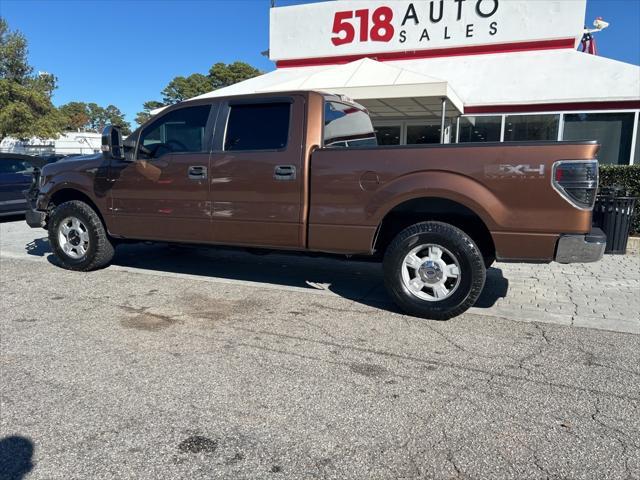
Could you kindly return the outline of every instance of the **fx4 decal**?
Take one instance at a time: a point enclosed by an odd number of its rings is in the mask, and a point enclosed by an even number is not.
[[[545,174],[545,165],[543,164],[536,165],[524,164],[515,165],[509,164],[495,164],[485,166],[485,176],[492,178],[517,178],[521,179],[534,178],[544,178]]]

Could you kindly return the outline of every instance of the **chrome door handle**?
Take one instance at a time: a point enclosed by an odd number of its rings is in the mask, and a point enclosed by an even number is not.
[[[274,179],[279,181],[296,180],[296,167],[293,165],[279,165],[275,167],[274,174]]]
[[[202,180],[207,178],[207,167],[203,166],[190,166],[188,169],[188,178],[192,180]]]

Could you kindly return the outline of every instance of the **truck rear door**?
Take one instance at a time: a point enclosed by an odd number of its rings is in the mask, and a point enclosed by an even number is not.
[[[302,94],[283,97],[270,97],[255,99],[229,100],[221,108],[216,126],[214,146],[210,161],[213,236],[215,243],[272,247],[299,248],[303,246],[302,198],[304,176],[302,170],[304,166],[303,152],[304,140],[305,98]]]

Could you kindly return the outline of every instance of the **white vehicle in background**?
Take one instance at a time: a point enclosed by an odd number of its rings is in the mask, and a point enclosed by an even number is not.
[[[83,154],[91,154],[100,152],[101,144],[101,134],[92,132],[65,132],[55,139],[46,139],[32,138],[24,141],[11,137],[5,137],[0,143],[0,152],[31,155],[60,155]]]

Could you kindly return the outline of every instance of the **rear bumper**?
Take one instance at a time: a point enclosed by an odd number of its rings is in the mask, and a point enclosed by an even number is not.
[[[599,261],[603,256],[606,246],[606,236],[602,230],[598,228],[593,228],[589,234],[583,235],[561,235],[558,241],[554,261],[561,263],[587,263]]]

